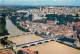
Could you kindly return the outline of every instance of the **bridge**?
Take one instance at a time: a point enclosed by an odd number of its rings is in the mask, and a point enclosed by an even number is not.
[[[33,46],[45,43],[52,41],[55,41],[51,39],[53,38],[44,38],[44,39],[31,42],[22,44],[15,46],[18,48],[24,48]]]

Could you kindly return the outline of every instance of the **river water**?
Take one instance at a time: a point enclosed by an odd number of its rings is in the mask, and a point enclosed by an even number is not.
[[[52,42],[46,43],[39,45],[31,47],[31,49],[39,51],[39,54],[80,54],[80,50],[75,49],[70,47],[57,42],[53,41]]]
[[[14,35],[23,34],[24,32],[20,30],[13,24],[12,24],[11,20],[7,19],[6,20],[6,27],[8,31],[10,34],[10,35]]]

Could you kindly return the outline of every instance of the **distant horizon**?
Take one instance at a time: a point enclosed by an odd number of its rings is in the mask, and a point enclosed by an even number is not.
[[[15,6],[80,6],[80,0],[0,0],[0,6],[12,6],[10,5]]]
[[[59,7],[80,7],[79,5],[0,5],[1,6],[31,6],[36,7],[39,6],[37,7],[44,6],[48,6]]]

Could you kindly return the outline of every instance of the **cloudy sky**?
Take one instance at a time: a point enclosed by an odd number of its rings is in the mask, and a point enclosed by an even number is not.
[[[0,5],[65,5],[76,6],[80,6],[80,0],[0,0]]]

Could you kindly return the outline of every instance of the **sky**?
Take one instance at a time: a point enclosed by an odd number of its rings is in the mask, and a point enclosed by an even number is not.
[[[80,0],[0,0],[0,5],[60,5],[73,6],[80,6]]]

